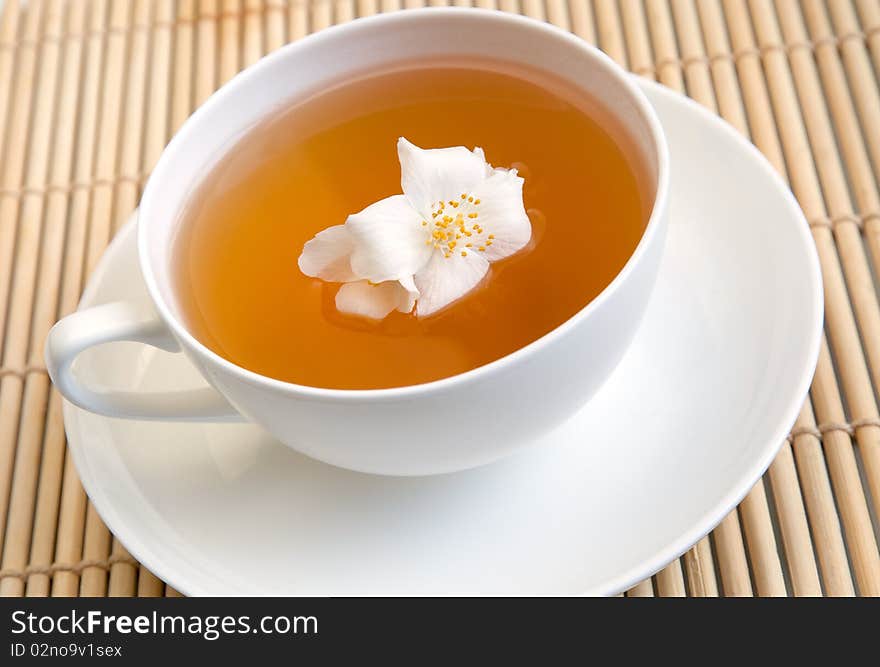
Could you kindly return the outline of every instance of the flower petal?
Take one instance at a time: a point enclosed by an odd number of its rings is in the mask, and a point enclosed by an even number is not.
[[[440,252],[435,252],[424,269],[415,275],[415,284],[419,291],[419,296],[416,308],[416,316],[424,317],[434,313],[460,298],[476,286],[486,274],[489,264],[481,255],[474,252],[467,252],[466,256],[457,253],[447,258]]]
[[[405,276],[398,281],[401,287],[405,291],[405,295],[401,294],[399,303],[397,310],[404,313],[411,313],[420,294],[415,284],[413,276]]]
[[[444,199],[457,198],[462,194],[470,191],[491,173],[491,168],[487,165],[482,148],[475,148],[473,152],[461,146],[436,149],[421,149],[402,137],[398,141],[398,154],[401,167],[401,182],[403,191],[415,209],[425,217],[430,216],[433,205]]]
[[[479,212],[479,222],[486,235],[492,234],[491,244],[485,245],[485,252],[479,253],[489,261],[496,261],[513,254],[528,244],[532,233],[531,223],[524,208],[522,192],[524,180],[513,170],[496,169],[474,192],[480,199]]]
[[[395,195],[372,204],[357,214],[350,215],[345,224],[354,241],[351,257],[351,268],[358,277],[377,283],[399,279],[405,276],[411,276],[425,265],[433,248],[425,243],[429,235],[422,223],[423,219],[402,195]]]
[[[366,317],[372,319],[381,320],[394,310],[399,310],[403,312],[410,312],[419,293],[410,291],[398,281],[388,281],[373,285],[366,280],[344,283],[337,293],[335,300],[337,309],[341,312]]]
[[[337,225],[323,230],[305,244],[302,252],[298,260],[298,265],[302,272],[309,276],[332,282],[345,282],[357,279],[351,268],[350,258],[354,245],[354,240],[344,225]]]

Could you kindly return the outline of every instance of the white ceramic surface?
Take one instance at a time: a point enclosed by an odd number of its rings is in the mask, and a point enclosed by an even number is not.
[[[146,284],[159,317],[131,304],[115,304],[68,317],[53,328],[47,343],[47,368],[60,391],[71,401],[101,414],[159,419],[215,418],[240,413],[289,446],[316,459],[359,471],[398,475],[442,474],[492,462],[547,434],[585,404],[615,368],[635,334],[653,288],[664,244],[667,223],[668,153],[660,125],[650,105],[626,73],[601,52],[571,34],[544,23],[501,12],[451,8],[435,8],[378,15],[322,31],[272,53],[225,85],[186,122],[162,155],[147,184],[140,206],[139,257]],[[653,207],[642,238],[628,262],[607,288],[579,312],[542,338],[490,364],[436,382],[392,389],[353,391],[311,388],[270,379],[232,364],[197,341],[185,328],[171,279],[173,241],[189,195],[225,148],[267,115],[338,81],[416,61],[495,59],[510,66],[543,72],[581,92],[616,120],[635,159],[643,166]],[[220,395],[204,388],[192,394],[170,383],[154,394],[120,394],[97,390],[70,371],[79,351],[113,340],[139,341],[173,351],[178,345]]]
[[[645,320],[621,364],[591,402],[570,421],[523,452],[483,468],[425,478],[400,478],[365,475],[327,466],[291,451],[254,426],[130,422],[102,417],[66,404],[65,415],[70,447],[86,490],[107,524],[137,558],[177,589],[189,594],[561,594],[618,592],[653,573],[705,535],[740,500],[769,465],[801,405],[815,365],[822,323],[822,297],[819,268],[808,228],[793,198],[760,155],[723,123],[693,103],[658,86],[640,82],[662,119],[670,142],[672,171],[671,218],[666,254]],[[124,342],[86,353],[79,363],[88,380],[137,392],[175,384],[198,387],[201,379],[184,358]],[[149,302],[137,268],[134,227],[129,225],[114,242],[86,290],[82,307],[119,299]]]

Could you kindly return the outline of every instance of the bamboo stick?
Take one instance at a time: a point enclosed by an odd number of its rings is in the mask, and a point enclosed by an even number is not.
[[[124,87],[124,77],[128,38],[131,33],[131,4],[126,2],[110,2],[110,28],[106,40],[106,64],[103,82],[99,129],[94,176],[97,183],[93,189],[89,246],[87,261],[87,274],[91,274],[112,235],[114,188],[112,184],[116,173]]]
[[[193,56],[195,25],[197,19],[196,10],[196,0],[180,0],[178,4],[174,33],[174,60],[170,118],[170,126],[172,134],[176,132],[190,114],[194,104],[192,96],[192,82],[195,76],[196,69]]]
[[[626,593],[626,597],[654,597],[654,590],[651,578],[648,578],[631,588]]]
[[[570,13],[571,27],[574,33],[591,44],[596,44],[596,39],[595,24],[591,0],[569,0],[568,4]]]
[[[89,30],[85,71],[80,103],[75,166],[75,181],[84,182],[92,178],[96,151],[100,90],[105,52],[107,13],[107,0],[94,0],[90,7]],[[82,287],[84,266],[86,261],[91,189],[75,189],[71,194],[66,239],[67,253],[62,281],[59,315],[63,316],[75,309]],[[62,563],[75,563],[81,560],[87,500],[71,458],[67,455],[64,462],[55,551],[55,561]],[[61,414],[62,403],[58,392],[51,395],[44,450],[64,450],[64,432]],[[52,579],[52,595],[68,597],[77,595],[80,578],[74,571],[57,572]]]
[[[459,7],[471,7],[473,6],[471,0],[453,0],[453,5]]]
[[[263,4],[262,0],[245,0],[243,35],[243,61],[242,68],[246,68],[256,62],[262,55],[264,51],[262,21]]]
[[[676,90],[684,91],[685,87],[672,21],[667,0],[645,0],[648,24],[651,28],[651,35],[654,47],[657,77],[664,84]]]
[[[832,219],[843,219],[854,214],[849,188],[850,183],[855,184],[856,198],[880,215],[876,183],[871,178],[868,163],[860,149],[861,143],[852,107],[844,102],[847,98],[845,89],[837,87],[833,92],[843,98],[832,103],[832,110],[837,112],[837,138],[831,128],[828,111],[819,99],[810,99],[807,95],[822,95],[815,60],[804,57],[803,48],[791,53],[792,68],[800,69],[797,80],[815,153],[822,156],[816,161],[825,198]],[[858,387],[863,389],[847,396],[851,414],[857,419],[876,420],[880,417],[868,373],[873,377],[875,387],[880,387],[880,307],[857,225],[837,223],[833,230],[845,274],[850,299],[854,307],[869,368],[850,367],[843,378],[852,377],[846,392]],[[875,426],[859,429],[857,439],[865,466],[867,483],[874,501],[875,512],[880,512],[880,428]],[[779,13],[785,35],[806,41],[807,35],[796,4],[780,3]],[[833,79],[842,86],[842,80],[834,76],[838,63],[836,50],[826,42],[817,52],[828,80]],[[868,237],[875,259],[880,259],[880,218],[869,222]],[[824,8],[810,1],[806,6],[814,27],[821,30]],[[838,155],[839,144],[852,169],[865,169],[861,178],[856,171],[847,178]],[[856,88],[865,90],[870,84],[863,80]],[[880,264],[875,262],[874,271],[880,269]]]
[[[768,88],[769,81],[765,82],[761,58],[753,35],[747,8],[743,0],[724,0],[724,10],[736,59],[736,68],[741,84],[742,97],[748,116],[748,125],[752,140],[779,173],[788,178],[787,167],[777,129]]]
[[[880,94],[876,77],[880,69],[874,72],[865,45],[860,34],[860,28],[851,1],[832,0],[827,6],[815,9],[822,12],[829,11],[839,43],[838,48],[849,78],[851,95],[859,114],[866,143],[873,162],[875,175],[880,176]],[[880,370],[875,376],[875,386],[880,387]],[[869,39],[876,39],[879,32],[875,31]],[[880,28],[880,24],[874,23],[870,28]],[[833,43],[828,45],[833,48]]]
[[[686,591],[680,560],[676,559],[655,575],[655,581],[657,590],[660,597],[686,597]]]
[[[523,14],[537,20],[543,21],[546,19],[543,2],[540,0],[521,0],[522,10]]]
[[[865,33],[867,43],[870,49],[874,65],[875,72],[880,72],[880,4],[875,0],[856,0],[856,6],[861,26],[861,30]]]
[[[784,54],[773,48],[780,40],[772,11],[768,3],[753,3],[751,4],[760,43],[764,48],[764,66],[769,80],[774,109],[778,117],[783,146],[788,161],[793,189],[809,219],[827,217],[804,126],[796,100],[794,87]],[[840,351],[841,369],[846,388],[855,390],[857,397],[864,399],[863,388],[867,381],[867,372],[860,354],[860,345],[852,313],[848,307],[849,298],[844,284],[840,265],[830,233],[826,228],[813,229],[823,271],[826,296],[826,320],[836,351]],[[813,395],[815,409],[820,420],[825,420],[831,411],[827,398],[832,388],[814,382]],[[853,513],[859,514],[858,503],[846,489],[838,489],[835,483],[835,491],[847,497],[841,508],[845,525],[853,520]],[[873,582],[873,560],[860,550],[859,557],[863,559],[856,567],[857,577],[860,572],[863,579],[858,584]],[[847,458],[829,457],[828,463],[832,481],[849,478],[839,467],[849,465]],[[731,27],[749,20],[735,13],[739,8],[735,2],[728,2],[731,9]],[[824,380],[833,379],[833,373]],[[847,530],[848,542],[851,536]]]
[[[90,232],[88,254],[86,260],[87,274],[91,274],[111,237],[115,195],[115,189],[110,184],[114,178],[119,157],[119,141],[123,99],[125,63],[129,39],[132,35],[132,7],[131,3],[113,2],[110,6],[110,29],[106,44],[106,65],[104,73],[99,132],[95,168],[97,183],[93,189],[92,207],[90,213]],[[112,537],[90,502],[87,508],[83,555],[83,559],[103,561],[109,557],[112,545]],[[80,581],[80,594],[87,597],[104,596],[107,591],[107,572],[100,567],[88,567],[83,570]]]
[[[379,12],[379,0],[357,0],[357,13],[358,17],[364,17],[371,16]]]
[[[721,580],[721,589],[725,597],[751,597],[753,592],[743,536],[738,514],[738,510],[733,510],[725,517],[712,533],[712,537],[719,564],[718,568]]]
[[[285,14],[286,6],[282,0],[267,0],[266,17],[266,48],[267,52],[275,51],[286,43],[285,24]],[[375,0],[368,0],[367,4],[371,4],[375,5]]]
[[[569,17],[569,13],[566,0],[546,0],[546,17],[549,22],[567,31],[571,31],[571,23]]]
[[[651,50],[651,40],[649,36],[642,0],[621,0],[620,9],[628,55],[630,69],[637,74],[652,80],[656,78],[654,60]]]
[[[694,0],[672,0],[673,19],[680,49],[684,72],[684,77],[689,96],[713,111],[717,110],[710,71],[696,10]]]
[[[308,9],[307,0],[289,0],[290,4],[288,11],[288,40],[294,41],[303,37],[308,34],[309,30],[308,25]]]
[[[199,0],[198,17],[196,32],[197,45],[196,54],[195,107],[199,106],[213,93],[217,86],[217,38],[219,15],[219,0]]]
[[[17,34],[20,13],[18,0],[12,0],[5,3],[0,9],[0,154],[3,154],[7,113],[10,108],[10,92],[13,81],[13,64],[16,51],[13,47]]]
[[[32,406],[37,398],[33,395],[40,384],[45,385],[45,376],[40,375],[42,382],[33,382],[34,375],[22,376],[10,373],[0,379],[0,431],[0,451],[3,455],[0,465],[0,515],[6,520],[0,528],[0,541],[3,545],[2,568],[21,569],[26,564],[30,540],[40,454],[42,419],[30,409],[24,410],[23,402]],[[5,367],[24,368],[27,362],[40,251],[45,198],[34,192],[22,196],[17,212],[19,216],[14,269],[8,308],[8,332],[2,349],[2,362]],[[46,184],[55,107],[56,82],[59,66],[63,8],[58,0],[43,4],[43,40],[40,44],[39,61],[24,184],[38,192]],[[17,578],[6,578],[0,582],[0,595],[22,595],[24,582]],[[39,278],[44,278],[50,268],[41,271]]]
[[[222,0],[221,4],[222,8],[219,23],[219,63],[218,67],[219,79],[219,85],[221,86],[238,73],[241,66],[241,41],[239,20],[241,11],[241,0]],[[328,0],[322,0],[325,4]]]
[[[18,230],[22,199],[18,194],[25,177],[27,142],[32,119],[31,98],[36,84],[37,53],[35,43],[41,34],[44,2],[39,0],[30,5],[25,15],[24,35],[25,43],[20,46],[16,63],[16,76],[6,132],[7,138],[4,159],[0,169],[0,191],[6,192],[10,196],[0,196],[0,343],[6,346],[4,334],[7,318],[10,314],[10,299],[15,300],[10,291],[13,267],[19,272],[23,270],[20,263],[14,261],[13,250],[21,234],[26,242],[33,229]],[[0,526],[0,544],[3,540],[15,454],[14,444],[18,428],[18,409],[22,388],[22,378],[8,374],[0,380],[0,415],[12,415],[7,419],[0,420],[0,516],[5,520]],[[16,332],[11,330],[10,338],[16,337]]]
[[[706,536],[699,541],[689,550],[683,556],[684,567],[690,596],[695,597],[718,597],[719,592],[716,577],[710,538]]]
[[[768,477],[772,491],[790,577],[793,595],[800,597],[814,597],[822,595],[822,591],[801,489],[799,483],[791,446],[785,442],[770,467]]]
[[[802,490],[809,515],[812,532],[812,539],[820,565],[825,592],[829,596],[854,596],[854,590],[841,528],[819,438],[812,434],[815,430],[815,420],[809,400],[804,406],[794,428],[802,434],[794,436],[792,445],[800,476]]]
[[[308,5],[310,9],[310,33],[316,32],[332,25],[332,11],[331,0],[311,0]]]
[[[698,3],[697,7],[704,40],[706,46],[705,53],[709,61],[716,107],[719,114],[744,136],[749,137],[751,133],[746,116],[733,56],[728,38],[719,0],[706,0]],[[787,178],[784,165],[780,160],[776,169]],[[703,87],[695,83],[695,99],[702,101],[697,95],[697,90]],[[758,71],[757,85],[764,85]],[[777,139],[775,154],[781,154]],[[770,135],[775,138],[775,131]]]
[[[143,126],[147,118],[145,103],[148,57],[150,38],[151,8],[156,0],[134,0],[133,27],[127,59],[128,70],[125,74],[125,96],[120,124],[122,131],[116,173],[124,177],[115,184],[112,231],[114,235],[128,220],[137,203],[140,194],[142,161],[141,155]],[[149,115],[157,115],[160,111],[154,108]]]
[[[622,67],[628,68],[625,43],[618,12],[618,4],[613,0],[594,0],[595,15],[599,47]]]
[[[758,595],[764,597],[786,596],[786,587],[764,487],[763,479],[758,481],[740,505],[740,511],[747,545],[752,564],[753,577]]]
[[[171,63],[172,51],[177,58],[178,52],[174,47],[172,24],[174,16],[174,0],[154,0],[155,14],[150,57],[148,97],[145,102],[147,111],[141,165],[142,173],[147,174],[152,171],[173,131],[169,129],[170,111],[173,97],[171,93]],[[190,49],[191,43],[184,42],[184,64],[191,66]],[[181,92],[180,96],[189,102],[189,96]],[[192,2],[183,2],[191,9]],[[181,64],[178,60],[175,65]]]
[[[498,0],[498,9],[512,13],[519,13],[519,0]],[[419,2],[419,0],[405,0],[405,1],[407,7],[414,6],[422,6],[419,4],[414,4]]]
[[[475,3],[477,7],[488,9],[497,9],[496,0],[476,0]],[[391,11],[391,9],[385,9],[386,2],[389,6],[394,4],[396,9],[397,8],[399,0],[383,0],[383,11]]]

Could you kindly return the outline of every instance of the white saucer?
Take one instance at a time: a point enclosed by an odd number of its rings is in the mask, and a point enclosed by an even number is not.
[[[618,592],[655,572],[707,533],[734,507],[767,468],[801,407],[816,361],[822,321],[822,297],[819,268],[809,231],[792,196],[758,152],[712,115],[686,99],[653,84],[643,83],[668,133],[672,158],[672,221],[661,275],[644,324],[624,361],[596,398],[567,424],[528,451],[481,469],[428,478],[393,478],[364,475],[317,463],[279,444],[253,426],[142,423],[109,419],[64,406],[70,447],[86,490],[109,527],[143,564],[185,594],[604,594]],[[197,386],[201,381],[185,359],[131,343],[91,350],[78,361],[78,372],[106,385],[136,390]],[[120,299],[148,299],[137,268],[135,227],[130,223],[112,244],[86,290],[82,306]]]

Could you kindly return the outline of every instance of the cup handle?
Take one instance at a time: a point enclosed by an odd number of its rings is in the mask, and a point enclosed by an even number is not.
[[[105,416],[145,420],[186,421],[219,421],[242,420],[241,415],[212,387],[180,391],[152,392],[102,391],[90,388],[76,377],[71,368],[74,361],[81,352],[96,345],[119,341],[141,342],[169,352],[180,352],[179,346],[162,322],[153,314],[145,314],[143,310],[129,303],[114,302],[75,312],[56,323],[49,333],[45,349],[45,357],[50,377],[63,396],[79,407]]]

